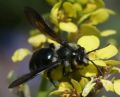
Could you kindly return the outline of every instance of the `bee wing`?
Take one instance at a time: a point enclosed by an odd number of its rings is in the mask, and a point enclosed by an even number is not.
[[[30,72],[31,73],[28,73],[20,77],[11,83],[8,88],[13,88],[22,84],[33,78],[40,72],[44,70],[50,69],[58,65],[58,62],[54,62],[53,65],[45,65],[47,66],[43,65],[42,67]]]
[[[62,44],[62,42],[60,38],[59,38],[57,34],[56,36],[56,33],[47,25],[45,21],[42,17],[42,16],[37,13],[33,8],[29,7],[25,7],[25,10],[24,11],[28,20],[32,26],[40,30],[42,34],[43,33],[47,35],[54,40],[61,44]]]
[[[24,75],[20,77],[11,83],[8,88],[13,88],[20,85],[21,84],[22,84],[35,77],[35,74],[32,72],[29,73]]]

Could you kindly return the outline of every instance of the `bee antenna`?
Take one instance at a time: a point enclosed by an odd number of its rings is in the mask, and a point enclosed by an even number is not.
[[[101,69],[99,69],[101,68],[97,66],[93,61],[88,58],[85,58],[92,63],[97,69],[99,73],[99,75],[102,75],[103,77],[103,73]]]

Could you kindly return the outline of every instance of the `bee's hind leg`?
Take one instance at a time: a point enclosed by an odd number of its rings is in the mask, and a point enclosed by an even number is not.
[[[47,76],[49,80],[53,85],[55,88],[56,86],[56,85],[51,76],[51,73],[52,69],[49,69],[47,72]]]

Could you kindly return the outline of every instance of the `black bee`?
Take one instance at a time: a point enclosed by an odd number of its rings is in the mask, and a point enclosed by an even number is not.
[[[70,66],[72,70],[74,70],[76,66],[76,65],[80,64],[84,64],[84,65],[88,64],[88,61],[90,61],[98,68],[99,72],[101,70],[90,60],[89,60],[87,56],[90,52],[86,53],[84,48],[79,45],[71,43],[69,43],[66,41],[62,41],[51,28],[47,25],[42,17],[33,9],[29,7],[26,7],[25,9],[25,13],[31,25],[38,29],[43,33],[50,37],[52,39],[58,42],[61,46],[57,49],[56,48],[54,45],[55,44],[49,44],[49,47],[45,48],[41,48],[34,52],[31,59],[29,64],[30,72],[20,77],[16,80],[12,82],[9,86],[9,88],[12,88],[24,83],[33,78],[40,72],[46,70],[48,71],[47,74],[48,77],[51,82],[53,83],[53,81],[50,74],[51,70],[60,65],[63,64],[63,74],[67,73],[66,72],[65,70],[66,66]]]

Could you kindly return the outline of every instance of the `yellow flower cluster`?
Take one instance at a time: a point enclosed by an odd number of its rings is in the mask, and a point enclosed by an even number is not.
[[[59,35],[64,36],[65,32],[68,36],[63,38],[67,38],[68,41],[73,42],[85,48],[86,52],[87,54],[88,52],[88,57],[90,61],[88,62],[88,66],[78,66],[78,69],[70,74],[70,81],[66,81],[62,73],[62,71],[61,67],[56,68],[56,70],[53,70],[52,75],[53,79],[58,81],[59,82],[58,89],[50,93],[50,95],[61,95],[61,97],[80,97],[80,95],[82,95],[81,97],[89,97],[89,94],[93,92],[93,90],[97,89],[97,90],[101,89],[102,85],[104,87],[106,91],[111,91],[116,93],[120,96],[120,89],[119,91],[120,85],[120,79],[108,80],[108,79],[112,74],[116,72],[120,73],[120,70],[116,65],[120,64],[120,61],[112,60],[110,59],[113,58],[118,53],[118,49],[112,44],[106,45],[107,46],[101,48],[100,45],[100,37],[105,37],[107,36],[116,34],[116,31],[110,29],[102,31],[99,30],[99,29],[95,26],[104,22],[109,18],[110,14],[115,14],[114,12],[106,8],[103,0],[47,0],[48,3],[52,5],[52,8],[49,17],[51,22],[54,26],[53,29],[55,29],[57,34],[59,33]],[[56,47],[61,45],[57,43],[58,42],[52,40],[44,35],[40,33],[37,34],[32,36],[28,39],[28,43],[33,47],[36,49],[40,47],[44,46],[44,43],[54,43]],[[22,48],[18,50],[13,54],[12,58],[13,62],[16,62],[21,61],[28,55],[30,55],[31,51]],[[102,71],[102,75],[99,75],[99,73],[98,68],[95,67],[99,67]],[[34,33],[38,32],[37,30],[33,30]],[[75,95],[76,96],[71,96],[71,95]]]

